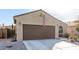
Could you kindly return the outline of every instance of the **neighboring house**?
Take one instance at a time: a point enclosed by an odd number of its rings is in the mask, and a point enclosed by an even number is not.
[[[6,28],[11,29],[12,29],[12,26],[5,26]]]
[[[5,27],[7,28],[13,30],[11,29],[15,30],[16,28],[15,29],[16,25],[14,24],[6,26]]]
[[[17,35],[16,39],[19,41],[26,40],[41,39],[46,39],[59,38],[59,36],[62,36],[59,34],[63,34],[62,35],[66,33],[67,31],[66,32],[67,28],[67,24],[57,19],[48,13],[42,10],[38,10],[34,11],[27,13],[19,15],[14,16],[14,22],[16,25],[16,37]]]
[[[68,26],[67,29],[68,35],[69,33],[69,38],[73,39],[77,34],[78,33],[76,29],[77,25],[79,21],[79,20],[74,21],[68,22],[67,21]]]

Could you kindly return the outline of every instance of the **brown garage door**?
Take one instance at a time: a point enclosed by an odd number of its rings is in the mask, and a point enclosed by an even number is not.
[[[48,38],[52,39],[50,38],[55,38],[55,27],[53,26],[48,26],[36,25],[29,25],[23,24],[23,38],[24,40],[28,40],[41,39],[50,39]]]

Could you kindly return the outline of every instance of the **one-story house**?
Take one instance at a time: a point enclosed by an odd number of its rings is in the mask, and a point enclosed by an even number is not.
[[[45,11],[40,9],[41,10],[38,10],[26,13],[19,15],[17,15],[13,17],[14,21],[14,22],[16,25],[16,38],[18,41],[27,40],[42,39],[48,39],[59,38],[59,36],[61,36],[66,33],[67,28],[67,24],[57,19]]]

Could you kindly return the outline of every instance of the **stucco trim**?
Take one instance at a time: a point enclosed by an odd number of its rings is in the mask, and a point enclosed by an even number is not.
[[[13,18],[18,17],[25,15],[36,12],[41,11],[43,11],[41,9],[39,10],[37,10],[25,13],[19,15],[13,16]]]

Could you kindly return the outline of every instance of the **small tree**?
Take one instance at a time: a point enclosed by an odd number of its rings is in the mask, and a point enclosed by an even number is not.
[[[76,29],[77,31],[78,33],[79,31],[79,24],[78,24]]]
[[[76,26],[77,33],[78,32],[79,33],[79,22]],[[79,38],[79,34],[78,34],[76,35],[78,35],[78,40]]]

